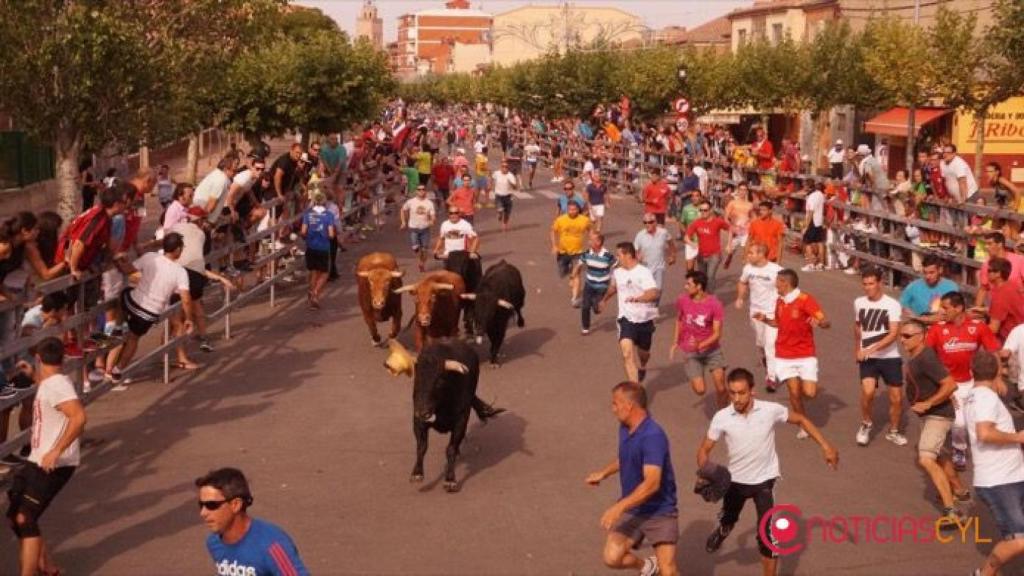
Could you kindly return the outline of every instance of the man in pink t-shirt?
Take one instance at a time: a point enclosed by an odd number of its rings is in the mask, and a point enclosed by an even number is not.
[[[714,292],[717,272],[722,256],[721,232],[730,230],[730,225],[723,219],[712,212],[710,204],[706,199],[698,204],[699,217],[687,227],[684,236],[688,239],[696,236],[697,240],[698,255],[696,261],[697,268],[707,276],[707,292]]]
[[[703,396],[705,392],[704,369],[710,371],[715,385],[717,408],[724,408],[729,402],[725,381],[726,362],[720,346],[724,313],[723,305],[715,296],[706,292],[707,276],[701,271],[691,271],[686,274],[685,291],[678,299],[676,303],[678,313],[675,325],[675,334],[670,351],[670,360],[678,349],[684,353],[684,366],[687,378],[696,394]]]
[[[1024,256],[1007,250],[1005,246],[1005,236],[999,232],[993,232],[977,240],[984,243],[989,255],[989,260],[984,263],[978,274],[978,289],[975,299],[975,306],[984,308],[991,288],[989,281],[988,262],[997,258],[1005,259],[1010,263],[1011,271],[1008,282],[1024,290]]]

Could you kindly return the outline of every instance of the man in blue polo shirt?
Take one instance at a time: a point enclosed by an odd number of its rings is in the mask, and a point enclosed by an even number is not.
[[[675,576],[678,572],[675,559],[678,536],[678,515],[676,501],[676,486],[667,435],[648,413],[646,391],[640,384],[628,381],[619,383],[612,389],[612,410],[620,423],[618,458],[602,470],[589,475],[585,481],[593,487],[614,473],[619,473],[622,497],[601,516],[601,527],[609,531],[603,553],[604,563],[611,568],[640,570],[641,576]],[[632,552],[646,538],[654,548],[655,555],[642,560]]]
[[[591,322],[591,312],[599,313],[598,306],[608,289],[613,268],[617,263],[615,255],[604,247],[605,235],[593,230],[590,234],[590,249],[578,260],[573,274],[577,276],[584,273],[584,280],[582,298],[582,326],[581,333],[585,335],[589,334]]]
[[[958,291],[958,285],[950,279],[943,277],[944,267],[942,260],[938,256],[929,254],[922,261],[922,277],[911,282],[902,292],[900,302],[903,309],[903,320],[916,319],[928,324],[936,323],[944,319],[940,303],[941,299],[945,294]]]

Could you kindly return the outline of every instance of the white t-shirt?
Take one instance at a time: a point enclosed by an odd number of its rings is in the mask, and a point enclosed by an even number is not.
[[[236,185],[240,188],[239,194],[242,195],[248,192],[252,188],[255,183],[254,172],[250,169],[246,169],[236,174],[232,180],[232,183]]]
[[[445,220],[440,227],[440,233],[444,240],[444,256],[447,256],[451,251],[466,250],[468,245],[468,239],[476,236],[476,232],[468,221],[462,219],[454,223],[449,220]]]
[[[225,193],[231,184],[231,180],[226,173],[219,169],[215,169],[205,176],[196,187],[194,191],[193,201],[193,205],[204,207],[211,200],[219,200]]]
[[[774,429],[777,424],[788,421],[788,409],[781,404],[752,398],[753,404],[745,415],[737,412],[732,405],[718,411],[712,418],[707,434],[710,440],[719,442],[724,434],[729,456],[728,469],[734,483],[754,485],[779,477],[780,471],[779,462],[775,447]]]
[[[526,161],[532,163],[536,163],[541,150],[539,146],[535,144],[529,144],[525,146],[524,150],[526,157]]]
[[[691,172],[698,177],[699,181],[699,188],[702,194],[702,195],[706,195],[708,190],[708,183],[709,179],[707,171],[701,165],[695,164]]]
[[[819,190],[813,190],[806,198],[806,203],[805,210],[812,213],[812,222],[815,227],[821,227],[824,223],[824,217],[825,197],[824,193]]]
[[[34,401],[34,414],[31,439],[31,452],[28,459],[37,465],[41,465],[42,458],[53,448],[68,425],[68,417],[56,408],[64,402],[78,399],[73,383],[69,377],[63,374],[55,374],[39,383]],[[57,467],[68,466],[78,466],[80,462],[79,440],[75,439],[59,456],[56,463]]]
[[[1011,434],[1016,432],[1012,417],[997,394],[989,388],[975,385],[968,394],[964,403],[964,415],[969,434],[974,473],[973,483],[974,487],[991,487],[1024,481],[1024,455],[1019,444],[1000,444],[980,442],[977,436],[976,426],[978,422],[992,422],[997,430]]]
[[[638,297],[648,290],[657,288],[657,284],[651,271],[641,264],[637,264],[632,269],[628,270],[622,267],[616,268],[613,272],[613,277],[617,287],[618,312],[618,318],[623,318],[634,323],[641,323],[653,320],[657,317],[658,312],[656,303],[632,302],[626,302],[628,298]]]
[[[844,163],[845,159],[845,152],[842,147],[837,149],[834,147],[828,150],[827,154],[828,162],[831,164],[840,164]]]
[[[495,196],[506,196],[512,194],[512,185],[516,184],[516,176],[510,172],[504,174],[499,170],[492,173],[493,188]]]
[[[940,166],[941,174],[944,179],[947,190],[950,195],[962,202],[978,191],[978,186],[973,173],[965,160],[959,156],[955,156],[951,162],[947,163],[944,161],[940,162]],[[961,198],[959,183],[960,177],[965,177],[967,186],[967,195]]]
[[[855,322],[861,329],[861,349],[867,348],[885,337],[890,331],[890,324],[894,322],[899,323],[902,312],[902,308],[898,300],[883,294],[879,301],[872,301],[866,295],[856,298],[854,304]],[[870,358],[900,358],[897,341],[893,341],[890,345],[870,355]]]
[[[779,264],[772,262],[767,262],[764,266],[758,267],[746,263],[741,272],[740,282],[747,283],[749,288],[750,310],[751,315],[760,312],[773,319],[778,295],[776,284],[777,275],[783,268]]]
[[[203,250],[206,238],[205,234],[200,227],[193,223],[189,222],[185,222],[174,225],[169,232],[175,232],[183,235],[184,247],[181,255],[176,262],[186,269],[205,275],[205,261]]]
[[[1018,380],[1017,385],[1019,390],[1024,390],[1024,324],[1020,324],[1011,330],[1006,339],[1003,345],[1003,350],[1011,352],[1018,366]]]
[[[141,274],[141,278],[138,284],[131,292],[131,297],[133,301],[145,310],[155,315],[161,314],[166,310],[170,297],[176,293],[189,290],[188,276],[183,266],[161,254],[154,252],[148,252],[134,261],[133,265]]]
[[[409,228],[414,229],[422,230],[430,227],[435,216],[435,208],[434,204],[430,199],[414,197],[406,201],[402,208],[403,211],[407,213],[407,221]]]

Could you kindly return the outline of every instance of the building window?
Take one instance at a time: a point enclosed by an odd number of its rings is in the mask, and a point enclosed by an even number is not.
[[[752,39],[755,41],[767,41],[766,23],[766,19],[763,17],[757,17],[752,20]]]
[[[738,45],[741,47],[745,45],[747,40],[747,29],[740,29],[737,31]]]
[[[835,118],[836,130],[841,133],[846,131],[847,117],[845,113],[837,113]]]
[[[772,26],[772,44],[777,45],[781,43],[783,39],[783,23],[774,23]]]

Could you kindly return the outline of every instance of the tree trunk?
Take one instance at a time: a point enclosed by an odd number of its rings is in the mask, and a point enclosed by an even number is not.
[[[187,153],[185,176],[185,180],[193,184],[197,184],[197,178],[199,155],[199,142],[200,134],[196,133],[189,134]]]
[[[915,127],[916,113],[916,109],[914,105],[909,106],[908,119],[907,144],[905,154],[905,162],[906,174],[909,178],[913,173],[915,138],[916,131]]]
[[[81,203],[81,196],[78,184],[78,165],[80,149],[80,143],[77,137],[67,134],[58,134],[55,143],[55,169],[58,192],[58,202],[57,211],[66,224],[70,222],[80,213]]]
[[[150,167],[150,150],[148,146],[142,144],[139,151],[139,169],[146,169]]]
[[[975,119],[977,127],[977,134],[975,150],[974,169],[975,179],[980,183],[983,169],[983,158],[985,143],[985,133],[988,110],[988,109],[979,114],[976,114]]]

